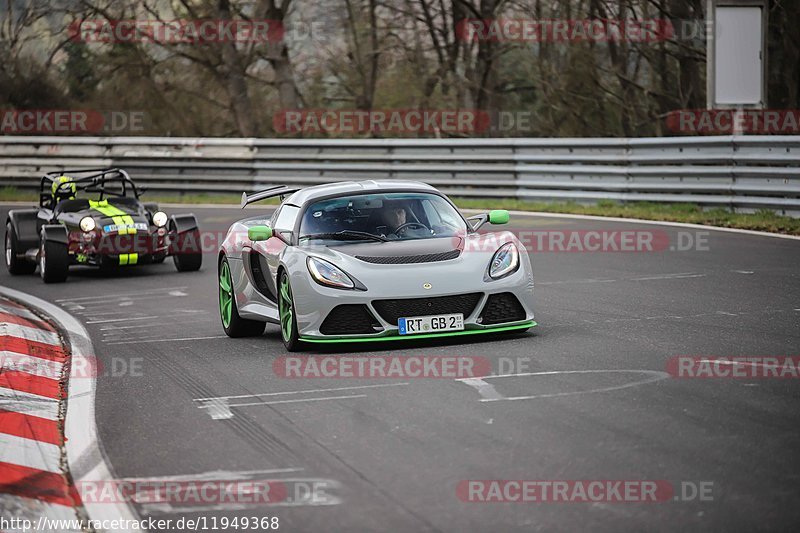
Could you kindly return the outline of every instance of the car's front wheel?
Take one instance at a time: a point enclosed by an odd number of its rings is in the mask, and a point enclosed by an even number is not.
[[[281,330],[281,334],[284,345],[289,352],[299,351],[300,343],[294,304],[290,282],[288,273],[285,270],[281,272],[278,289],[278,306]]]
[[[230,337],[236,338],[241,337],[259,336],[263,334],[267,322],[245,319],[239,315],[235,299],[233,281],[230,266],[226,257],[223,257],[219,264],[219,301],[220,315],[224,331]]]
[[[6,226],[5,245],[5,257],[7,268],[10,274],[14,275],[25,274],[32,274],[36,268],[36,264],[17,257],[20,252],[18,238],[10,221]]]
[[[183,234],[177,234],[177,227],[173,221],[170,222],[169,230],[175,237],[178,241],[178,249],[173,257],[173,259],[176,269],[180,272],[187,272],[196,271],[201,268],[203,255],[200,246],[201,237],[199,230],[195,229]]]
[[[63,282],[67,279],[70,261],[69,253],[67,245],[63,243],[49,240],[42,234],[39,256],[39,265],[41,278],[46,283],[58,283]]]

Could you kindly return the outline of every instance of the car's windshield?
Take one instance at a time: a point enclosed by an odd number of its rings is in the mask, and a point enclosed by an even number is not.
[[[299,242],[340,241],[383,241],[423,239],[454,236],[467,230],[466,222],[449,202],[436,194],[420,193],[380,193],[345,196],[321,200],[310,205],[303,216],[300,228]]]

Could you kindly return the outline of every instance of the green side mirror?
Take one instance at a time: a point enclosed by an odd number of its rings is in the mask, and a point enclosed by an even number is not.
[[[269,239],[273,236],[272,228],[268,226],[264,225],[259,225],[248,228],[248,239],[255,242],[261,241],[265,241]]]
[[[509,212],[506,210],[491,210],[488,215],[488,222],[491,224],[505,224],[509,222]]]

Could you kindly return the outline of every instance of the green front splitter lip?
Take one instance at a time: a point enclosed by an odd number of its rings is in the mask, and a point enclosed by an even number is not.
[[[396,335],[376,337],[331,338],[300,337],[300,341],[312,343],[345,343],[368,342],[375,342],[432,338],[437,338],[468,335],[511,331],[530,328],[539,325],[534,321],[526,322],[509,326],[491,327],[483,329],[476,329],[450,332],[406,335]]]

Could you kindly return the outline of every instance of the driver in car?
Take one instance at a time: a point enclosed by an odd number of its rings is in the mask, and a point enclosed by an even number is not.
[[[413,214],[409,217],[409,209],[401,204],[385,204],[380,214],[380,218],[384,225],[378,226],[378,233],[390,239],[407,238],[421,238],[427,236],[427,234],[425,226],[415,221]]]
[[[383,220],[386,225],[389,232],[393,233],[407,221],[407,216],[405,208],[398,206],[392,206],[383,210],[382,214]]]

